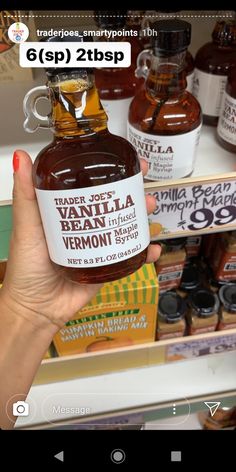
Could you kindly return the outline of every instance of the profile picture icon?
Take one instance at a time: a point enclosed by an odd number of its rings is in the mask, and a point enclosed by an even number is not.
[[[24,23],[18,22],[14,23],[8,28],[8,36],[11,42],[18,43],[18,44],[22,43],[26,41],[29,35],[29,31],[28,27]]]

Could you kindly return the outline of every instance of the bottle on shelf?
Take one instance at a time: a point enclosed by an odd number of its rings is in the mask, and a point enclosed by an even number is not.
[[[188,260],[189,259],[198,258],[200,251],[201,248],[202,236],[191,236],[187,238],[187,242],[185,247]]]
[[[186,259],[186,255],[185,246],[187,238],[175,238],[161,241],[162,252],[160,258],[156,261],[155,266],[158,279],[160,292],[177,288],[180,285]]]
[[[201,277],[201,273],[198,266],[195,264],[188,264],[184,269],[182,275],[180,284],[178,289],[177,292],[182,298],[187,298],[190,293],[194,290],[200,287],[202,282]]]
[[[232,231],[228,232],[223,232],[219,234],[215,240],[214,248],[211,253],[209,260],[209,265],[212,270],[214,279],[218,281],[231,282],[236,280],[236,231]]]
[[[215,331],[217,327],[219,318],[219,301],[218,296],[207,289],[199,288],[189,294],[188,301],[189,308],[187,316],[188,335],[200,334],[208,332]]]
[[[152,40],[152,52],[144,51],[139,55],[136,74],[146,78],[145,87],[139,90],[132,101],[130,106],[128,124],[128,139],[137,151],[140,158],[144,158],[148,163],[149,168],[146,179],[153,181],[183,178],[191,175],[194,169],[196,153],[202,121],[200,104],[186,89],[186,78],[185,63],[186,51],[191,39],[191,25],[184,21],[175,19],[158,21],[153,24],[153,29],[157,32],[157,36],[153,35]]]
[[[135,271],[145,263],[149,240],[149,232],[142,177],[138,156],[134,149],[127,140],[110,134],[107,128],[107,117],[100,103],[91,69],[67,69],[53,68],[47,69],[48,85],[32,89],[24,98],[24,111],[27,117],[24,126],[26,130],[32,132],[39,126],[46,128],[51,127],[54,133],[53,141],[39,153],[34,163],[33,174],[35,188],[49,251],[50,258],[65,277],[78,283],[96,283],[105,282],[121,278]],[[50,96],[52,111],[48,118],[39,116],[35,109],[35,103],[38,98]],[[38,123],[40,117],[40,124],[35,129],[35,117]],[[56,41],[56,37],[49,40]]]
[[[222,99],[220,114],[217,129],[217,137],[219,142],[222,146],[229,151],[236,153],[236,66],[230,70],[225,90]]]
[[[220,318],[219,323],[217,329],[219,330],[232,329],[236,328],[236,284],[232,284],[230,285],[225,285],[220,288],[219,292],[219,296],[221,303]]]
[[[194,59],[190,51],[187,51],[186,54],[186,66],[185,64],[186,70],[186,74],[187,86],[186,90],[191,93],[193,92],[194,73]]]
[[[197,53],[195,59],[195,66],[193,90],[194,95],[198,100],[202,108],[203,116],[203,123],[207,125],[217,126],[220,111],[222,96],[225,89],[228,74],[232,66],[236,64],[236,20],[222,20],[216,22],[212,35],[212,41],[207,43],[200,48]]]
[[[153,11],[146,11],[142,21],[142,31],[145,31],[145,34],[143,34],[143,39],[145,50],[151,48],[151,44],[152,28],[154,22],[158,20],[180,18],[181,20],[181,10],[155,10]],[[194,71],[194,59],[191,53],[187,50],[185,58],[185,65],[187,85],[186,89],[191,93],[193,89]]]
[[[117,32],[117,36],[112,37],[102,36],[102,41],[126,41],[131,43],[131,66],[127,68],[97,68],[95,71],[95,81],[96,85],[102,105],[108,117],[108,128],[110,132],[122,137],[127,138],[127,121],[130,102],[134,97],[137,87],[141,85],[141,81],[135,77],[136,62],[138,54],[142,51],[143,47],[139,37],[129,26],[126,31],[127,15],[127,10],[105,11],[96,10],[94,13],[94,18],[97,25],[101,30],[105,30]]]
[[[156,339],[158,340],[169,339],[184,336],[186,329],[186,324],[185,317],[187,313],[187,307],[186,303],[178,294],[173,291],[171,291],[160,295],[158,306],[158,315],[157,328]]]

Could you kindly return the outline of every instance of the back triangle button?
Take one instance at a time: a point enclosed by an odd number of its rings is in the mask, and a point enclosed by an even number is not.
[[[59,461],[64,462],[64,451],[59,452],[58,454],[54,455],[54,458],[58,459]]]

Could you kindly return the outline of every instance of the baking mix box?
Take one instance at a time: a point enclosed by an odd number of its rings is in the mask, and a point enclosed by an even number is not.
[[[56,356],[55,348],[52,342],[49,347],[45,353],[43,359],[49,359],[53,357],[57,357]]]
[[[58,355],[62,356],[95,351],[132,345],[140,343],[153,342],[155,338],[157,316],[158,294],[158,284],[156,272],[153,264],[146,264],[136,272],[129,276],[104,285],[92,301],[88,304],[74,316],[73,320],[69,321],[54,337],[54,342]]]

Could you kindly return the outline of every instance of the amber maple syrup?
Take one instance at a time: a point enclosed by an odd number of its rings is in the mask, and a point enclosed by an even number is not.
[[[54,131],[54,140],[39,153],[33,167],[33,177],[50,257],[59,271],[67,278],[73,281],[83,283],[95,283],[106,282],[123,277],[137,270],[146,260],[149,233],[142,178],[138,156],[133,147],[123,138],[110,134],[107,128],[107,117],[101,105],[91,70],[50,69],[48,73],[48,85],[52,109],[50,123]],[[26,111],[30,108],[25,105]]]
[[[236,153],[236,66],[230,70],[225,90],[223,96],[221,106],[220,114],[217,129],[217,135],[219,143],[228,151]]]
[[[136,149],[140,158],[144,158],[148,162],[149,168],[146,178],[148,180],[166,180],[190,176],[194,168],[195,160],[201,125],[201,109],[197,100],[186,89],[186,75],[185,64],[186,50],[190,42],[191,34],[191,24],[179,20],[161,20],[152,25],[158,32],[158,36],[153,38],[153,52],[150,57],[151,65],[148,71],[145,87],[137,93],[130,106],[128,129],[128,139]],[[144,65],[144,74],[147,69]]]
[[[131,45],[131,65],[127,68],[97,68],[95,71],[95,79],[96,85],[102,105],[108,116],[108,127],[109,131],[122,137],[127,138],[127,122],[129,106],[136,92],[137,88],[142,85],[143,80],[138,79],[135,75],[136,62],[138,54],[142,51],[143,45],[139,36],[125,35],[127,19],[128,17],[126,10],[118,10],[116,11],[96,11],[95,20],[98,27],[102,30],[114,31],[120,33],[119,35],[109,38],[105,35],[101,37],[100,41],[128,41]],[[132,33],[132,26],[129,24],[126,30]]]
[[[223,92],[224,92],[230,68],[236,64],[236,20],[222,20],[216,22],[212,35],[212,41],[207,43],[200,48],[195,57],[195,69],[193,91],[194,95],[198,100],[202,108],[203,116],[203,123],[207,125],[217,126]]]

